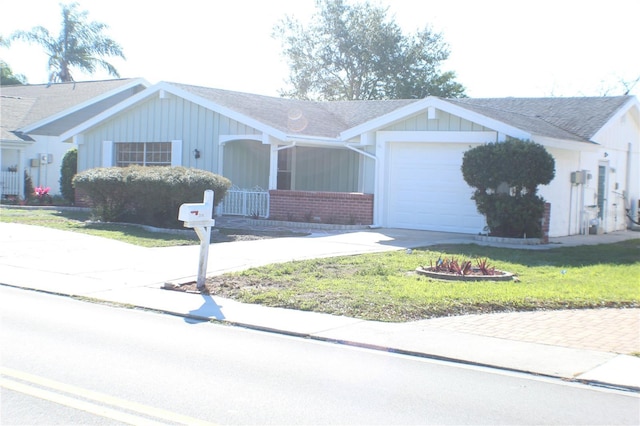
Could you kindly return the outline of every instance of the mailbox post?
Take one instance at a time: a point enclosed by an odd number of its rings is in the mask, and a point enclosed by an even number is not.
[[[210,241],[211,230],[215,223],[213,216],[214,193],[211,189],[204,192],[204,203],[185,203],[180,206],[177,219],[184,222],[184,227],[193,228],[200,239],[200,250],[197,283],[197,289],[202,290],[205,286],[206,274]]]

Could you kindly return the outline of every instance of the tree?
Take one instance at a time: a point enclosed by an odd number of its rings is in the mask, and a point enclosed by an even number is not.
[[[13,72],[6,62],[0,59],[0,85],[22,85],[27,84],[27,80],[25,76],[20,74],[13,74]]]
[[[74,81],[71,71],[73,67],[89,73],[94,73],[97,67],[104,68],[112,76],[119,77],[117,70],[103,58],[110,56],[125,58],[121,48],[117,43],[103,34],[104,30],[108,28],[106,24],[87,21],[88,11],[77,11],[78,3],[72,3],[67,5],[62,4],[62,21],[60,34],[55,38],[42,26],[35,27],[30,31],[17,31],[10,36],[8,41],[20,40],[41,45],[49,57],[48,65],[49,71],[49,82],[65,82]]]
[[[449,50],[440,33],[433,32],[428,26],[413,35],[405,36],[398,24],[387,19],[388,8],[372,6],[369,2],[347,5],[344,0],[316,0],[316,11],[310,25],[305,26],[288,15],[274,27],[273,38],[280,39],[290,67],[289,82],[293,89],[280,91],[281,95],[301,99],[324,100],[360,100],[422,98],[431,95],[446,97],[464,97],[464,87],[455,81],[455,72],[440,72],[440,63],[448,58]]]
[[[6,62],[0,59],[0,85],[8,85],[27,84],[27,78],[23,75],[17,74],[13,74],[12,70]],[[7,39],[0,34],[0,47],[8,47],[9,43]]]
[[[485,215],[491,235],[502,237],[541,237],[541,221],[544,211],[545,200],[537,195],[538,186],[548,184],[555,177],[555,161],[542,145],[528,141],[513,139],[502,143],[491,143],[473,148],[464,153],[461,170],[465,181],[476,189],[472,197],[476,203],[479,213]]]

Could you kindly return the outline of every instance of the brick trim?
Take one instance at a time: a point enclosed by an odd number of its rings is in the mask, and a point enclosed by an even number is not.
[[[373,223],[373,194],[330,192],[296,191],[283,190],[269,190],[270,198],[269,218],[275,220],[356,225],[369,225]]]

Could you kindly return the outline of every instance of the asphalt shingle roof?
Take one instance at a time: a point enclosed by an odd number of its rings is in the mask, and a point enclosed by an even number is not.
[[[342,132],[383,116],[420,100],[344,101],[320,102],[281,98],[175,83],[167,83],[191,94],[253,119],[287,134],[317,137],[335,138]],[[532,134],[570,140],[590,141],[594,134],[632,97],[628,96],[611,97],[539,98],[496,98],[476,99],[470,98],[442,99],[447,102],[499,121]],[[40,121],[130,83],[132,79],[112,80],[35,85],[4,86],[0,88],[1,123],[0,128],[2,139],[20,140],[16,130]],[[58,135],[120,101],[122,96],[95,103],[83,110],[49,123],[31,133]]]
[[[614,97],[578,97],[556,98],[497,98],[475,99],[470,98],[454,99],[447,99],[447,101],[537,135],[580,141],[590,141],[597,131],[602,128],[613,115],[625,104],[630,100],[632,96],[618,96]]]
[[[63,112],[130,83],[133,79],[115,79],[110,80],[32,85],[12,85],[0,87],[0,110],[2,125],[2,139],[10,138],[16,139],[12,132]],[[88,110],[84,114],[77,111],[74,115],[49,126],[44,134],[59,134],[71,127],[80,123],[97,112],[92,112],[87,116]],[[103,101],[101,110],[115,103],[116,99],[111,102]],[[32,132],[39,134],[44,133]]]
[[[340,132],[373,119],[416,101],[416,100],[356,101],[316,102],[274,97],[173,83],[171,85],[244,115],[248,116],[285,133],[335,138]]]
[[[306,101],[273,97],[209,88],[173,83],[169,83],[179,88],[254,119],[286,133],[323,137],[335,137],[344,131],[382,116],[420,100],[348,101],[334,101],[324,102]],[[587,142],[631,97],[627,96],[609,97],[535,98],[487,98],[481,99],[465,98],[447,99],[443,100],[536,135]]]
[[[26,140],[24,135],[18,134],[14,132],[19,128],[25,117],[33,106],[35,99],[31,98],[23,98],[6,96],[2,95],[0,98],[0,140],[11,140],[15,141]]]

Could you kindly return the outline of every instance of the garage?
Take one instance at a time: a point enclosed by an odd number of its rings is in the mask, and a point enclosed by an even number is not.
[[[484,217],[477,212],[475,202],[470,199],[473,190],[464,180],[460,169],[464,152],[470,147],[470,143],[389,143],[388,174],[386,193],[387,197],[387,227],[478,234],[485,225]]]

